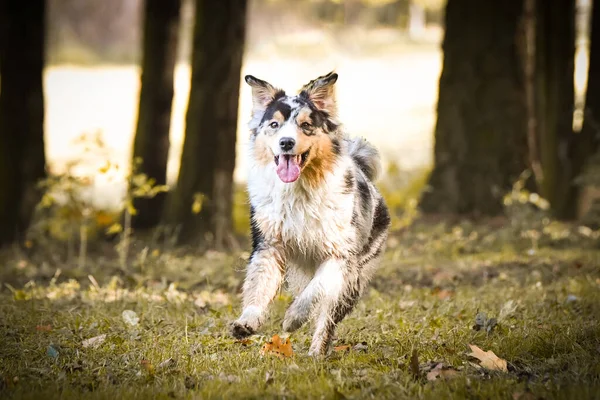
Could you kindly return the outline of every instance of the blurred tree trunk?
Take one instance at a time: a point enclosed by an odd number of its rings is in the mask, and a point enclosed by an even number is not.
[[[577,187],[573,181],[577,173],[576,169],[577,160],[573,159],[572,150],[576,137],[573,131],[574,93],[575,27],[575,0],[559,0],[552,2],[537,0],[535,57],[536,57],[535,79],[536,117],[540,159],[542,171],[538,184],[541,195],[550,201],[553,213],[559,218],[568,219],[575,217],[577,208]]]
[[[143,173],[160,185],[166,184],[168,154],[170,144],[169,135],[174,87],[174,72],[176,60],[181,0],[146,0],[145,7],[144,34],[141,87],[138,120],[133,149],[133,167],[136,173]],[[132,218],[132,227],[141,229],[154,228],[160,221],[166,193],[160,193],[152,198],[136,198],[133,205],[139,212]],[[141,164],[136,166],[139,159]]]
[[[218,1],[198,0],[196,7],[196,22],[194,30],[191,88],[186,120],[186,131],[177,186],[170,194],[165,214],[166,225],[179,227],[180,242],[197,243],[209,239],[218,248],[226,246],[231,234],[232,195],[240,79],[244,42],[247,1],[243,0],[222,0]],[[202,206],[192,211],[194,200],[203,197]]]
[[[600,151],[600,0],[593,1],[591,23],[589,63],[587,90],[585,100],[585,111],[582,131],[576,134],[577,138],[576,145],[571,147],[574,153],[572,157],[574,167],[575,176],[579,175],[584,169],[591,158]],[[595,203],[594,208],[600,208],[600,201],[596,194],[585,200],[591,204],[584,205],[582,200],[579,205],[581,212],[591,212],[592,203]],[[582,187],[577,188],[583,192]]]
[[[45,0],[0,0],[0,75],[1,79],[0,108],[0,246],[21,238],[28,226],[35,207],[41,195],[36,183],[46,176],[43,129],[44,116],[43,73],[45,49],[44,43],[45,25]]]
[[[443,44],[444,60],[439,86],[438,115],[435,133],[434,168],[429,180],[429,187],[421,199],[421,209],[427,213],[449,213],[478,215],[496,215],[502,213],[502,198],[522,171],[527,168],[527,112],[525,99],[523,71],[518,46],[524,4],[524,0],[507,0],[491,3],[479,0],[448,0],[445,21],[446,30]]]

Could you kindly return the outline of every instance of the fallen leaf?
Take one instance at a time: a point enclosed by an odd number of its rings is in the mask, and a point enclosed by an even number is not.
[[[144,359],[140,361],[142,368],[150,374],[154,374],[154,367],[151,363],[150,361]]]
[[[477,359],[480,360],[480,365],[485,368],[489,370],[508,372],[507,367],[507,361],[496,356],[491,350],[487,352],[475,345],[469,345],[472,352],[468,355]]]
[[[529,390],[527,390],[523,392],[517,392],[513,393],[512,398],[515,400],[537,400],[537,397]]]
[[[105,340],[107,336],[106,334],[103,334],[98,336],[87,339],[82,342],[82,347],[86,348],[90,347],[95,348],[99,347]]]
[[[405,310],[412,307],[416,304],[416,301],[414,300],[403,300],[399,302],[399,306],[401,310]]]
[[[458,375],[458,371],[450,367],[445,369],[444,368],[442,363],[438,363],[432,370],[428,372],[426,376],[428,381],[435,381],[439,379],[452,379]]]
[[[37,325],[36,327],[36,331],[43,332],[48,332],[52,331],[52,326],[50,325]]]
[[[358,351],[367,351],[368,347],[367,342],[363,342],[356,344],[353,348],[353,350]]]
[[[440,300],[446,300],[453,296],[454,292],[454,291],[446,289],[441,289],[437,288],[432,291],[432,294],[436,295]]]
[[[223,372],[221,372],[218,377],[219,380],[224,382],[233,383],[240,382],[241,379],[237,376],[233,375],[228,375]]]
[[[56,358],[59,356],[59,352],[58,351],[53,345],[49,345],[47,348],[46,354],[50,357],[52,358]]]
[[[271,371],[267,371],[265,375],[265,382],[267,385],[273,383],[274,379],[274,373]]]
[[[512,300],[508,300],[502,307],[502,308],[499,313],[498,320],[502,322],[503,321],[514,314],[517,308],[517,304]]]
[[[169,358],[164,361],[160,363],[157,367],[158,370],[162,370],[171,368],[175,367],[177,363],[176,362],[173,358]]]
[[[418,357],[418,353],[416,349],[414,349],[411,356],[410,361],[409,367],[412,374],[415,379],[418,379],[420,375],[419,362]]]
[[[578,301],[578,297],[572,294],[569,294],[566,299],[566,303],[573,303]]]
[[[283,342],[279,335],[274,335],[269,342],[265,343],[262,349],[262,354],[273,354],[281,358],[293,356],[293,351],[290,339],[286,338]]]
[[[253,341],[252,340],[248,338],[246,338],[242,339],[236,340],[236,343],[238,343],[244,346],[247,346],[253,343]]]
[[[139,320],[138,316],[134,311],[130,310],[124,310],[122,313],[122,317],[125,323],[129,324],[130,326],[134,326],[138,324]]]
[[[337,352],[349,351],[350,349],[350,345],[339,345],[341,346],[336,346],[334,347],[334,351]]]
[[[487,314],[482,312],[478,312],[475,318],[475,324],[472,328],[477,331],[482,330],[486,331],[488,334],[492,333],[493,329],[497,326],[497,319],[495,318],[488,319]]]

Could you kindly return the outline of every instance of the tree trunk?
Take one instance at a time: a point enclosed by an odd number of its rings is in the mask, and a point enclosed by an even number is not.
[[[573,152],[571,158],[573,161],[574,176],[581,174],[592,156],[600,150],[600,0],[593,1],[592,11],[590,41],[589,64],[587,88],[585,100],[585,110],[582,131],[576,134],[577,140],[576,145],[571,147]],[[593,203],[598,204],[600,201],[596,194],[587,199],[590,205],[579,204],[580,214],[588,212]],[[582,188],[578,186],[578,189],[583,192]]]
[[[577,186],[573,182],[575,172],[569,149],[574,143],[575,137],[573,131],[575,35],[575,0],[560,0],[552,2],[537,0],[536,37],[536,110],[540,160],[542,168],[542,175],[538,184],[542,196],[549,200],[554,214],[559,218],[568,219],[575,217],[576,213]]]
[[[506,0],[492,4],[478,0],[448,0],[446,11],[446,30],[443,44],[444,60],[439,87],[438,118],[435,133],[434,168],[429,180],[429,188],[421,198],[421,209],[427,213],[446,213],[478,215],[496,215],[502,213],[502,198],[519,174],[527,168],[527,116],[522,65],[519,55],[518,42],[524,0]]]
[[[168,155],[170,143],[169,134],[174,86],[174,70],[176,61],[181,0],[146,0],[145,7],[144,34],[141,86],[139,110],[136,134],[133,149],[133,167],[136,168],[135,173],[142,173],[155,180],[158,185],[166,185]],[[134,201],[134,205],[138,212],[132,219],[132,227],[142,229],[154,228],[160,221],[165,197],[165,193],[160,193],[152,198],[137,197]],[[136,167],[137,160],[141,160],[141,164]]]
[[[222,0],[218,1],[200,0],[197,3],[192,62],[192,78],[189,102],[186,118],[186,131],[179,175],[176,189],[170,194],[165,216],[167,224],[180,227],[179,241],[197,243],[209,238],[217,248],[225,246],[231,232],[232,194],[240,78],[245,32],[246,0]],[[199,213],[192,213],[194,198],[200,195],[204,197]]]
[[[43,131],[44,111],[43,83],[45,18],[45,0],[0,0],[0,75],[1,79],[0,110],[0,246],[21,238],[28,226],[35,207],[39,200],[38,181],[45,177],[45,160]]]

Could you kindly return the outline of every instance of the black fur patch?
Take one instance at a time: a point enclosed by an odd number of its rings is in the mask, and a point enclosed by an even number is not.
[[[347,170],[344,176],[344,188],[342,192],[344,194],[348,194],[352,193],[354,186],[354,176],[351,170]]]
[[[252,245],[252,252],[250,258],[251,260],[254,253],[262,247],[264,241],[264,237],[257,224],[254,218],[255,212],[254,208],[252,205],[250,208],[250,223],[251,227]]]
[[[330,115],[326,112],[318,109],[315,105],[310,99],[308,93],[304,90],[298,95],[297,100],[301,105],[305,105],[310,108],[311,112],[310,116],[313,122],[313,126],[325,128],[327,132],[334,132],[337,128],[339,126],[329,119]]]
[[[285,92],[279,90],[275,95],[273,100],[269,103],[261,120],[261,123],[268,121],[272,119],[274,114],[278,111],[283,115],[285,121],[287,121],[291,115],[292,110],[290,106],[279,99],[285,98]]]
[[[358,174],[357,184],[358,186],[358,190],[360,197],[360,204],[362,209],[365,214],[369,212],[371,208],[371,192],[369,186],[364,177],[360,174]]]
[[[373,238],[377,237],[389,227],[391,222],[391,218],[388,210],[384,202],[383,198],[380,198],[376,206],[373,218],[373,223],[371,232],[370,237]]]
[[[373,259],[380,255],[382,252],[384,244],[383,242],[379,244],[375,251],[371,248],[372,244],[382,235],[386,232],[391,222],[390,214],[382,197],[380,198],[376,206],[373,217],[373,221],[371,230],[367,244],[363,248],[360,252],[360,256],[364,257],[360,262],[359,266],[363,266]]]
[[[359,265],[359,267],[362,267],[366,265],[366,264],[380,255],[381,255],[383,249],[384,243],[380,243],[375,251],[370,253],[370,255],[367,250],[365,253],[367,256],[360,260]]]
[[[340,142],[337,138],[333,138],[332,141],[333,150],[334,154],[339,155],[340,155],[341,151],[341,146]]]
[[[371,176],[373,171],[368,167],[369,163],[361,156],[356,154],[352,154],[352,157],[361,170],[367,177]]]
[[[332,317],[335,323],[339,323],[353,308],[357,302],[360,296],[360,293],[358,283],[351,285],[351,289],[344,293],[341,300],[335,304]]]

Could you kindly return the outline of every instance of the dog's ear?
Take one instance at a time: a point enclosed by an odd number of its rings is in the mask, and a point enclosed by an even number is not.
[[[245,78],[246,83],[251,86],[252,90],[253,108],[253,112],[262,111],[266,110],[268,104],[272,102],[275,98],[278,93],[283,93],[282,91],[276,88],[269,83],[255,77],[251,75],[247,75]]]
[[[302,87],[300,95],[305,97],[312,101],[319,110],[325,111],[330,115],[334,116],[337,112],[334,85],[338,78],[338,74],[332,71],[326,75],[317,78]]]

